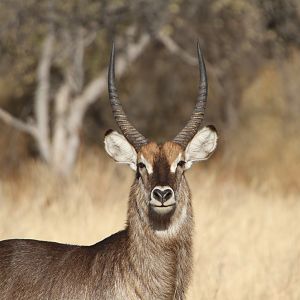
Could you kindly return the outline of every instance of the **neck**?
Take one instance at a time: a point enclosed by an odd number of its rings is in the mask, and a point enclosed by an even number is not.
[[[148,199],[141,183],[138,179],[134,183],[131,189],[128,211],[128,223],[129,255],[136,272],[141,272],[140,276],[145,276],[145,272],[148,276],[144,281],[146,285],[142,288],[148,290],[150,294],[157,295],[155,294],[162,291],[171,298],[178,293],[182,296],[189,280],[192,260],[192,237],[193,225],[192,210],[190,198],[190,191],[184,178],[177,195],[178,203],[174,213],[166,222],[154,223],[158,221],[151,220],[148,211]],[[162,299],[162,295],[160,294],[156,297]]]

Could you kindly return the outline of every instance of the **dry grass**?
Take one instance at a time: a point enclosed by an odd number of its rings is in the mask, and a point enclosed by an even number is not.
[[[215,178],[213,170],[203,170],[195,167],[188,176],[192,191],[196,225],[195,240],[195,256],[193,281],[189,291],[189,299],[273,299],[300,299],[300,227],[298,223],[300,219],[300,202],[296,195],[277,196],[276,190],[265,187],[261,193],[229,180],[221,182]],[[126,202],[133,175],[126,167],[117,165],[95,152],[87,156],[78,166],[74,178],[66,183],[56,178],[41,164],[31,163],[24,166],[20,177],[12,181],[1,181],[0,186],[0,239],[16,237],[52,240],[66,243],[91,244],[124,227],[126,212]]]

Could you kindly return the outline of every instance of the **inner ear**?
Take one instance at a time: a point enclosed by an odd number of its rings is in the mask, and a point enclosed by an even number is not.
[[[194,162],[208,159],[209,157],[213,152],[216,148],[217,144],[217,136],[216,129],[212,126],[207,126],[198,131],[197,133],[190,142],[187,146],[185,152],[185,158],[186,162],[185,169],[189,168],[192,164]]]
[[[105,149],[109,156],[111,156],[116,162],[121,163],[129,164],[130,167],[134,170],[136,170],[137,154],[134,148],[127,140],[124,136],[115,131],[108,131],[105,137],[104,144],[105,142]]]

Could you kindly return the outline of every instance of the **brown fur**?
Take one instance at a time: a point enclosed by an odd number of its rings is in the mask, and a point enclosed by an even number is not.
[[[170,141],[161,146],[151,143],[143,147],[138,154],[138,158],[142,155],[153,165],[153,172],[151,176],[144,170],[139,170],[130,191],[128,209],[127,228],[92,246],[75,246],[31,240],[8,240],[0,242],[0,299],[73,299],[166,299],[184,299],[187,286],[190,280],[192,261],[192,255],[191,251],[193,223],[190,191],[182,169],[178,168],[175,174],[170,174],[170,165],[182,150],[180,146]],[[177,200],[176,209],[170,214],[164,218],[151,215],[149,207],[149,192],[156,184],[169,184],[174,190]]]
[[[183,152],[183,148],[178,144],[170,141],[166,141],[163,145],[159,147],[156,143],[152,142],[142,147],[138,154],[138,156],[139,160],[143,154],[144,157],[149,163],[153,165],[155,158],[162,152],[164,156],[167,160],[169,165],[171,165],[173,161],[177,158],[178,154]]]
[[[143,156],[144,156],[147,161],[152,165],[153,165],[155,157],[157,156],[160,150],[159,146],[155,143],[154,142],[150,142],[149,144],[143,146],[138,153],[138,159],[140,159],[142,155]]]
[[[169,164],[170,166],[176,158],[177,158],[180,153],[183,153],[183,149],[179,144],[169,141],[164,144],[163,143],[162,151],[163,151],[166,158]]]

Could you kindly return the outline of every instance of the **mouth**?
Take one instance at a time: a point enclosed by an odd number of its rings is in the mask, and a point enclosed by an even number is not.
[[[173,204],[167,205],[154,205],[150,204],[151,209],[156,213],[160,215],[164,215],[169,213],[175,209],[176,204],[174,202]]]

